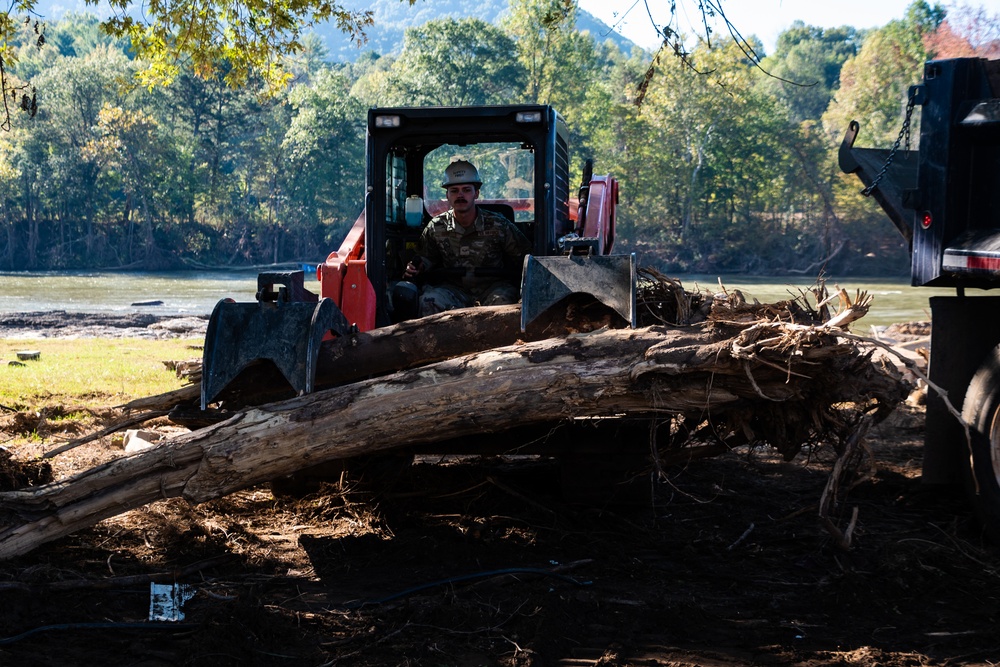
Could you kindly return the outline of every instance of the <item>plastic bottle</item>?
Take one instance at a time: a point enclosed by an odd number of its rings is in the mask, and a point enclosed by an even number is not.
[[[405,206],[405,219],[407,227],[421,227],[423,220],[423,202],[422,198],[416,195],[411,195],[406,199]]]

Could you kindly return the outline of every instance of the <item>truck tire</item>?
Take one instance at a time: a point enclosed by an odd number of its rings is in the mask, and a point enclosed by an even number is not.
[[[990,354],[974,375],[968,387],[964,401],[962,415],[970,427],[971,441],[970,474],[968,478],[968,487],[973,506],[988,537],[995,543],[1000,544],[1000,345]]]

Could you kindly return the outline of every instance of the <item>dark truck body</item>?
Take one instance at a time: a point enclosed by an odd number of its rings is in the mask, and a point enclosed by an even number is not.
[[[911,285],[954,288],[955,295],[930,298],[932,326],[929,380],[946,391],[951,403],[960,411],[974,377],[988,363],[1000,341],[1000,296],[983,296],[977,291],[1000,288],[1000,61],[973,58],[931,61],[925,64],[923,83],[910,88],[910,97],[921,112],[918,150],[898,150],[885,168],[891,151],[853,148],[859,124],[852,122],[840,150],[840,168],[859,177],[911,247]],[[923,480],[932,483],[952,483],[968,477],[969,447],[962,424],[949,412],[941,395],[928,391]]]

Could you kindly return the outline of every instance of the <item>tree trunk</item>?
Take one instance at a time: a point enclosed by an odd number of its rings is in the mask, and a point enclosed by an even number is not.
[[[833,404],[861,400],[868,412],[875,406],[888,413],[905,395],[903,382],[871,362],[855,345],[841,341],[828,329],[769,324],[748,327],[729,339],[710,326],[673,329],[608,330],[503,347],[247,410],[221,423],[174,438],[153,448],[45,486],[0,494],[6,521],[0,532],[0,560],[25,554],[39,545],[128,510],[163,498],[182,497],[192,503],[201,503],[322,462],[436,442],[462,436],[503,431],[515,426],[587,417],[684,414],[729,421],[728,426],[788,450],[805,442],[808,432],[794,425],[843,425],[844,416],[831,414]]]
[[[487,306],[453,310],[324,342],[318,358],[315,387],[322,389],[350,383],[523,341],[535,341],[625,324],[611,310],[589,298],[581,302],[569,300],[552,308],[531,324],[527,332],[520,332],[520,305]],[[261,404],[289,397],[290,388],[254,381],[252,377],[242,382],[243,388],[228,398],[229,402],[244,406]],[[137,399],[123,406],[127,410],[160,410],[195,402],[200,394],[200,386],[191,385],[162,395]],[[182,407],[170,415],[176,422],[186,425],[197,424],[212,416]]]

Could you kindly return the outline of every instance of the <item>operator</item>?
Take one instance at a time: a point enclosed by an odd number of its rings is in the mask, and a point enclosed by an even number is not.
[[[531,251],[531,242],[504,216],[481,208],[476,204],[482,183],[477,168],[466,160],[455,160],[447,167],[443,184],[451,209],[428,222],[419,240],[417,254],[406,266],[403,276],[405,280],[412,280],[434,269],[503,269],[506,259],[520,267],[526,254]],[[446,275],[444,283],[424,286],[419,295],[418,313],[420,317],[448,310],[476,305],[500,305],[517,303],[519,287],[499,274],[474,276],[471,270],[462,275]]]

